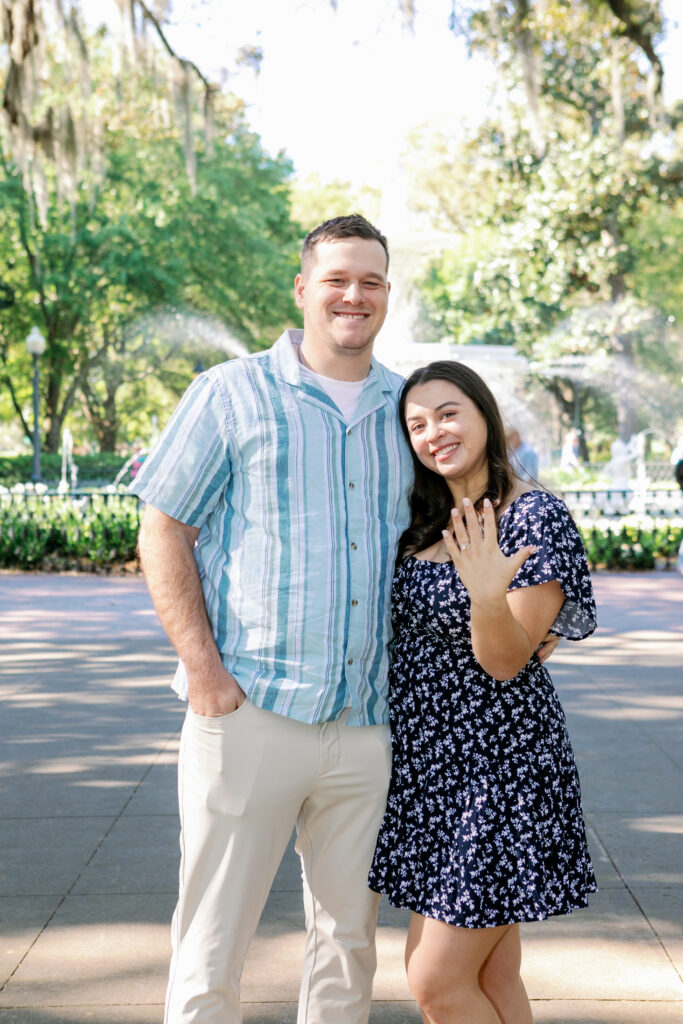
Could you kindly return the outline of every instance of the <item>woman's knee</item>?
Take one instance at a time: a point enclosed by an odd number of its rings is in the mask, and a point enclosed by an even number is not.
[[[520,971],[521,967],[521,947],[519,926],[511,926],[491,952],[484,963],[479,974],[479,979],[482,989],[490,995],[514,991],[521,983]]]
[[[476,977],[468,978],[456,969],[446,971],[441,969],[442,965],[437,965],[418,955],[411,958],[407,965],[407,984],[412,996],[418,1005],[433,1021],[438,1022],[447,1014],[452,1014],[461,1002],[467,1002],[467,992],[477,988]]]

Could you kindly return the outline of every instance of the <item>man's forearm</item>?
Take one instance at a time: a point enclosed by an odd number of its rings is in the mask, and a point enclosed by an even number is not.
[[[193,551],[196,532],[180,524],[148,506],[145,512],[139,540],[140,557],[147,584],[158,616],[171,642],[188,670],[206,670],[213,663],[221,663],[207,614],[199,575]]]
[[[140,557],[150,593],[161,623],[182,661],[186,671],[190,706],[198,714],[212,717],[231,713],[245,701],[245,695],[237,682],[224,666],[215,641],[207,613],[200,579],[194,555],[194,544],[199,531],[173,519],[151,506],[146,507],[139,542]]]

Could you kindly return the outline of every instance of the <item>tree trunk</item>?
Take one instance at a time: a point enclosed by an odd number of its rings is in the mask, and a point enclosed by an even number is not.
[[[612,328],[608,345],[617,362],[615,403],[617,410],[617,428],[620,439],[626,441],[638,431],[638,396],[634,389],[635,367],[632,339],[628,330],[620,330],[621,319],[618,313],[618,307],[624,300],[627,293],[627,288],[623,272],[618,270],[609,276],[610,298],[616,313],[612,323]],[[621,243],[621,234],[614,215],[609,215],[605,223],[605,230],[616,249]]]
[[[541,75],[537,41],[530,25],[531,7],[529,0],[516,0],[515,7],[516,34],[515,39],[517,51],[521,62],[523,83],[529,119],[529,129],[535,154],[539,159],[543,157],[546,147],[541,115]]]

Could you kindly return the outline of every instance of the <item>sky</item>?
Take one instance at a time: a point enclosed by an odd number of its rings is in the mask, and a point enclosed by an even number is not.
[[[479,120],[486,109],[495,80],[493,68],[482,57],[469,58],[463,38],[448,30],[451,0],[418,0],[414,32],[406,31],[396,0],[337,0],[336,11],[328,0],[172,0],[173,23],[168,32],[176,47],[213,76],[230,67],[227,85],[248,103],[248,118],[270,153],[285,149],[302,175],[318,172],[323,180],[349,180],[357,184],[381,187],[394,171],[410,128],[430,120],[458,129],[460,123]],[[659,49],[666,62],[668,96],[683,96],[683,54],[683,5],[680,0],[663,0],[664,15],[670,20],[669,34]],[[234,57],[241,44],[259,45],[265,54],[259,76],[246,68],[235,72]]]
[[[179,55],[192,59],[210,79],[221,80],[247,103],[247,118],[271,154],[285,149],[301,176],[318,173],[323,181],[339,180],[383,189],[395,174],[411,128],[431,121],[457,133],[463,123],[479,121],[490,103],[496,75],[492,66],[481,57],[469,58],[464,39],[449,30],[451,0],[416,0],[415,31],[406,30],[397,0],[336,0],[335,5],[329,0],[170,0],[171,20],[165,31]],[[683,5],[682,0],[661,0],[669,26],[668,37],[658,48],[666,64],[665,86],[669,99],[683,95]],[[236,54],[243,45],[258,45],[264,53],[260,74],[235,65]],[[83,0],[84,11],[115,24],[117,17],[115,0]]]
[[[264,60],[258,78],[249,69],[230,76],[226,83],[248,103],[248,118],[270,152],[286,149],[300,174],[319,173],[323,180],[349,180],[357,184],[380,187],[404,146],[408,129],[429,119],[477,118],[485,108],[492,71],[482,60],[468,60],[464,41],[448,30],[450,0],[423,0],[414,32],[406,31],[396,0],[338,0],[336,12],[328,0],[252,0],[246,4],[175,0],[177,16],[194,9],[200,23],[196,45],[189,17],[177,36],[200,54],[212,71],[231,62],[236,47],[251,42],[263,48]]]

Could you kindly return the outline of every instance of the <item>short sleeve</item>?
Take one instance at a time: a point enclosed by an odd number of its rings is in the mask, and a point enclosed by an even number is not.
[[[231,466],[229,454],[229,419],[222,393],[213,382],[210,371],[200,375],[188,388],[153,449],[144,461],[129,490],[151,505],[187,525],[201,527],[217,504],[231,476]]]
[[[564,502],[547,492],[535,491],[523,495],[511,504],[501,517],[499,528],[499,545],[507,556],[527,545],[534,545],[539,550],[525,561],[511,582],[509,590],[537,585],[554,580],[558,581],[566,599],[551,629],[554,634],[570,639],[579,640],[589,635],[596,629],[596,610],[589,568],[580,534]]]

